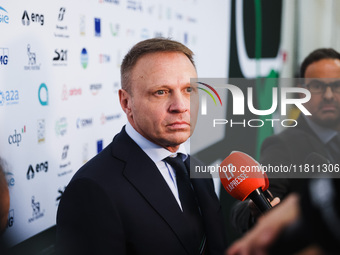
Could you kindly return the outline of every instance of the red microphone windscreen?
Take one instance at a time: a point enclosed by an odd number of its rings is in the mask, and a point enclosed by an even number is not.
[[[233,151],[228,157],[224,159],[220,165],[220,169],[219,173],[221,182],[223,186],[230,195],[237,199],[242,201],[246,199],[253,191],[261,187],[263,192],[265,190],[269,187],[269,182],[259,163],[251,157],[243,152]]]

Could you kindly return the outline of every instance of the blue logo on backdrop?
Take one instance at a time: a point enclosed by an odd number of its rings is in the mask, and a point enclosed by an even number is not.
[[[101,152],[103,149],[103,140],[98,140],[97,143],[97,153]]]
[[[81,63],[84,69],[86,69],[88,64],[88,54],[86,49],[84,47],[81,52]]]
[[[95,18],[94,20],[95,24],[95,36],[100,37],[101,35],[101,20],[99,18]]]
[[[21,133],[20,134],[20,130],[17,134],[17,130],[15,128],[14,133],[13,135],[9,135],[8,139],[8,143],[11,144],[17,144],[18,147],[19,145],[22,140],[22,136],[21,134],[22,132],[22,134],[26,133],[26,126],[24,126],[21,131]]]
[[[102,2],[108,3],[117,4],[118,5],[119,4],[119,0],[99,0],[99,3],[104,3]]]
[[[76,122],[76,124],[77,128],[81,128],[90,126],[94,123],[93,122],[92,118],[85,119],[84,117],[84,119],[78,118]]]
[[[186,31],[184,34],[184,44],[188,44],[188,34]]]
[[[147,28],[143,28],[141,32],[141,37],[142,39],[146,39],[150,38],[149,30]]]
[[[143,11],[142,2],[140,1],[136,2],[138,1],[132,0],[128,0],[127,3],[127,9],[128,9],[136,11],[141,11],[141,12]]]
[[[1,91],[0,89],[0,106],[5,105],[11,105],[18,104],[19,102],[19,91],[17,90],[13,90]]]
[[[13,187],[15,185],[15,181],[14,174],[9,172],[6,172],[5,175],[8,186],[9,187]]]
[[[0,6],[0,23],[4,23],[8,24],[9,22],[9,16],[6,14],[8,13],[4,8]],[[4,14],[2,13],[5,12]]]
[[[45,83],[42,83],[39,88],[38,92],[38,96],[40,104],[44,106],[47,106],[48,104],[48,89]],[[43,93],[42,94],[42,89],[45,92]]]
[[[9,49],[7,48],[0,48],[0,65],[7,65],[8,63],[9,53]]]

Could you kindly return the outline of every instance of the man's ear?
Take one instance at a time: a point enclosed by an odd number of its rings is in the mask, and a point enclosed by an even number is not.
[[[122,89],[120,89],[119,92],[119,98],[120,104],[123,110],[126,114],[128,117],[131,113],[131,96],[126,90]]]

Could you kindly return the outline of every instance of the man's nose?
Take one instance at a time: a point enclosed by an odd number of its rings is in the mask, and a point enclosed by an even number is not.
[[[328,100],[331,100],[334,96],[332,89],[330,86],[327,86],[325,91],[323,95],[324,98]]]
[[[172,112],[177,112],[181,113],[186,112],[189,108],[190,100],[187,95],[185,95],[179,91],[175,91],[177,92],[173,92],[172,97],[171,95],[170,102],[169,111]]]

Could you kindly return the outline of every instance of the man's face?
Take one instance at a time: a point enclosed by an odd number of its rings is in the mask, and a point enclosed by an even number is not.
[[[337,130],[340,130],[340,93],[333,92],[331,88],[328,86],[324,93],[312,93],[310,101],[305,104],[306,107],[309,111],[313,115],[309,117],[315,122],[322,126],[323,126]],[[340,80],[340,61],[333,59],[323,59],[310,64],[307,68],[305,74],[305,83],[308,84],[314,80],[318,80],[324,83],[331,83],[337,80]]]
[[[160,53],[150,53],[140,58],[137,62],[131,73],[131,93],[121,90],[120,93],[120,99],[122,107],[126,114],[131,125],[142,135],[149,140],[173,152],[177,150],[180,144],[186,141],[190,136],[194,129],[197,119],[198,105],[198,100],[194,100],[193,97],[198,98],[198,93],[197,88],[190,85],[190,78],[196,78],[197,76],[194,66],[184,54],[175,52],[162,52]],[[190,108],[190,96],[191,102],[196,101],[197,103],[192,103]]]

